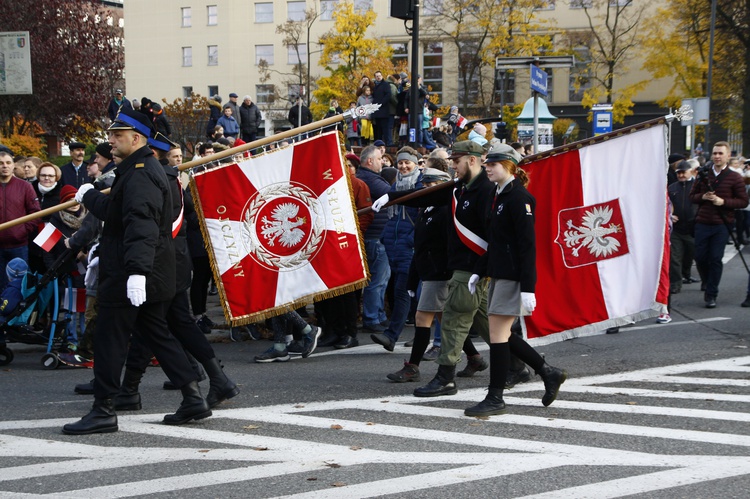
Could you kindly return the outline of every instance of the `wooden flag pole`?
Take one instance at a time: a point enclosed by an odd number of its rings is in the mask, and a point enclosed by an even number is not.
[[[340,114],[293,129],[232,148],[207,156],[192,160],[177,167],[179,171],[182,171],[199,166],[259,147],[301,134],[336,124],[351,115],[357,117],[369,114],[377,110],[380,106],[379,104],[368,104]],[[52,207],[0,224],[0,231],[34,220],[47,216],[74,206],[78,204],[74,199]],[[110,189],[108,188],[100,191],[104,194],[108,194]]]

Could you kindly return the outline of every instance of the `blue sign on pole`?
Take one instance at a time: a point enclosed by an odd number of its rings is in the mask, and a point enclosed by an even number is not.
[[[599,135],[611,132],[612,130],[612,111],[594,111],[594,135]]]
[[[535,65],[533,63],[530,67],[530,76],[531,90],[535,91],[544,96],[547,96],[547,87],[548,77],[547,72]]]

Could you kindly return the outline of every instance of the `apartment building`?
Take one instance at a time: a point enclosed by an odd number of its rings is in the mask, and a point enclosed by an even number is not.
[[[286,97],[298,93],[297,87],[280,88],[297,61],[297,52],[282,45],[282,35],[276,34],[276,27],[288,20],[304,20],[305,9],[316,8],[320,15],[311,26],[309,44],[300,45],[300,58],[309,61],[312,80],[323,73],[318,64],[321,48],[316,41],[333,27],[332,13],[338,0],[163,0],[158,1],[128,0],[124,2],[125,26],[125,62],[128,96],[171,100],[194,92],[204,95],[220,94],[226,100],[228,93],[249,94],[263,111],[289,109],[289,101],[282,98],[270,103],[270,96],[276,93]],[[424,38],[420,39],[419,67],[425,81],[446,105],[458,103],[460,88],[456,48],[450,41]],[[390,0],[353,0],[356,8],[375,11],[377,18],[367,35],[387,40],[394,50],[394,57],[407,59],[411,68],[411,37],[407,34],[402,20],[390,16]],[[581,92],[574,89],[573,80],[578,67],[549,70],[549,94],[547,99],[552,115],[574,118],[586,127],[586,112],[580,105]],[[629,122],[643,121],[665,113],[653,103],[663,96],[668,86],[640,69],[641,61],[633,60],[628,74],[618,80],[618,85],[624,86],[637,81],[650,80],[645,89],[636,96],[636,114]],[[588,21],[580,5],[588,0],[548,0],[546,7],[538,10],[538,18],[562,33],[588,29]],[[508,80],[504,98],[505,103],[522,103],[531,96],[528,72],[519,70]],[[268,62],[273,78],[261,83],[258,67],[261,58]],[[424,1],[423,17],[430,16],[429,4],[438,0]],[[278,112],[276,128],[286,125]],[[662,3],[658,0],[650,3],[649,8]],[[632,0],[634,6],[646,0]],[[267,123],[267,133],[273,124]]]

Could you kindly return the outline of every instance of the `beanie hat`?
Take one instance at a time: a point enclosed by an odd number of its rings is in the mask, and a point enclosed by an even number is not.
[[[96,153],[105,158],[111,161],[113,158],[112,151],[111,153],[112,147],[108,142],[103,142],[99,144],[95,148]]]
[[[14,258],[6,265],[6,274],[9,281],[19,278],[23,277],[28,271],[28,265],[23,259],[19,258]]]
[[[68,201],[74,198],[77,192],[77,189],[71,185],[64,185],[60,192],[60,202],[63,203]]]
[[[476,123],[473,128],[475,132],[483,137],[485,136],[487,132],[487,128],[482,124],[480,123]]]

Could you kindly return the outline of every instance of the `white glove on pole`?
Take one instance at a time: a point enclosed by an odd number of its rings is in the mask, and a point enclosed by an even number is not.
[[[93,184],[89,183],[87,183],[80,186],[74,198],[77,203],[82,203],[83,198],[86,192],[90,191],[89,190],[94,188]]]
[[[476,274],[472,274],[468,282],[468,288],[471,294],[475,294],[476,288],[476,286],[480,279],[480,276]]]
[[[386,193],[375,201],[371,207],[373,211],[378,212],[379,212],[382,207],[389,202],[389,195]]]
[[[407,290],[407,292],[410,298],[414,298],[416,296],[416,292],[411,290]]]
[[[84,280],[86,288],[92,288],[97,284],[98,272],[99,258],[98,256],[89,261]]]
[[[127,296],[133,306],[138,307],[146,301],[146,277],[142,275],[132,275],[128,277],[127,286]]]
[[[535,293],[521,292],[521,296],[522,308],[529,313],[532,313],[536,306],[536,302]]]

